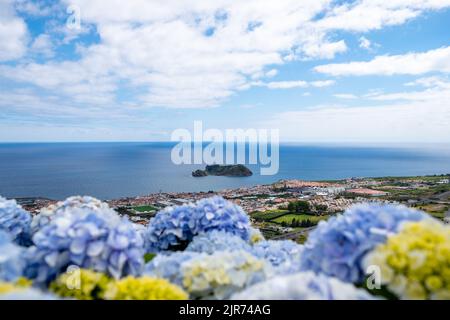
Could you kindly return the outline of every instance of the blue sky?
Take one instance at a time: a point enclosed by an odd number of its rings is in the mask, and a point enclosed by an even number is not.
[[[327,0],[237,1],[218,0],[154,1],[135,0],[125,1],[76,0],[44,1],[0,0],[0,141],[144,141],[169,140],[171,132],[178,128],[192,129],[194,120],[202,120],[205,128],[279,128],[282,141],[317,142],[450,142],[450,0],[334,1]]]

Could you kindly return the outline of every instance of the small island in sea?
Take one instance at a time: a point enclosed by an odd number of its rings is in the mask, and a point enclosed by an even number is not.
[[[207,165],[205,170],[196,170],[191,173],[193,177],[216,176],[240,177],[247,177],[253,175],[252,171],[245,166],[241,164],[235,165]]]

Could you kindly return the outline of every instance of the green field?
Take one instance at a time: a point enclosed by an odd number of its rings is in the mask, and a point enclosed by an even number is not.
[[[144,206],[140,206],[132,207],[131,209],[137,212],[142,212],[157,211],[157,208],[153,206],[149,205],[142,205]]]
[[[255,212],[251,214],[252,217],[257,220],[262,221],[267,221],[271,220],[284,215],[290,212],[287,210],[267,210],[269,211],[259,212]]]
[[[318,221],[328,218],[325,216],[317,216],[302,214],[286,214],[271,220],[274,222],[282,224],[284,222],[288,224],[289,224],[295,219],[298,221],[310,220],[312,222],[320,222]]]

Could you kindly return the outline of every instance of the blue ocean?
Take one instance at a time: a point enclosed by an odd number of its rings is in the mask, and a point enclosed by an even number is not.
[[[250,177],[212,177],[192,178],[191,171],[205,167],[201,165],[174,165],[171,160],[171,151],[174,143],[160,143],[16,143],[0,144],[0,195],[7,197],[45,197],[53,199],[61,199],[73,195],[90,195],[103,199],[142,195],[159,192],[205,191],[227,189],[269,183],[284,179],[325,180],[353,177],[373,177],[442,174],[450,173],[450,145],[391,145],[387,146],[373,145],[366,146],[350,145],[312,145],[284,144],[280,146],[279,173],[271,176],[262,176],[257,165],[248,166],[255,174]]]

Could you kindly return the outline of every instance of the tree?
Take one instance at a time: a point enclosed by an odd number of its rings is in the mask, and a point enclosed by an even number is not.
[[[295,213],[305,213],[307,214],[311,212],[311,208],[309,203],[306,201],[295,201],[289,203],[288,208],[289,211]]]

